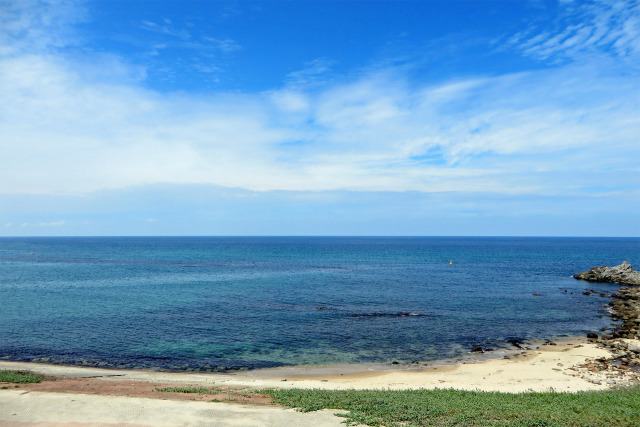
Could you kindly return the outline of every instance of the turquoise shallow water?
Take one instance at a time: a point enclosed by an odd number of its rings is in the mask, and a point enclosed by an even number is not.
[[[429,360],[458,357],[476,345],[493,348],[509,348],[508,339],[530,340],[587,334],[611,324],[604,312],[608,299],[581,293],[588,288],[611,294],[617,285],[585,283],[569,276],[597,265],[615,265],[624,260],[640,266],[640,238],[456,238],[242,237],[159,237],[155,238],[0,238],[0,357],[15,360],[42,359],[66,363],[89,363],[117,367],[208,370],[267,367],[288,364],[325,364]]]

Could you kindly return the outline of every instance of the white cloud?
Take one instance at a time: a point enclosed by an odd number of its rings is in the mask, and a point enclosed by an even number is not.
[[[534,177],[528,182],[504,180],[511,175],[526,176],[528,170],[545,165],[549,169],[572,169],[569,149],[579,149],[587,152],[587,162],[580,167],[596,168],[609,160],[611,150],[634,150],[634,133],[640,134],[638,102],[628,95],[639,87],[632,79],[610,80],[578,68],[458,82],[435,87],[409,88],[408,83],[376,74],[350,83],[332,85],[314,93],[286,88],[263,94],[232,94],[216,96],[163,95],[127,84],[100,84],[72,71],[74,67],[47,56],[27,56],[3,60],[0,69],[1,90],[6,95],[0,102],[0,126],[4,129],[1,143],[0,192],[70,193],[154,183],[206,183],[259,190],[374,190],[465,191],[497,189],[503,192],[553,191]],[[533,155],[554,156],[548,159],[536,158],[528,163],[519,157]],[[517,160],[527,169],[515,171],[511,163]],[[575,72],[583,73],[580,79],[571,80]],[[434,153],[430,160],[416,160]]]
[[[19,1],[3,1],[0,7],[0,55],[29,52],[40,52],[64,47],[81,43],[80,39],[73,29],[73,24],[85,21],[86,13],[80,2],[72,0],[43,1],[33,0],[21,0]]]
[[[81,193],[155,183],[209,184],[258,190],[468,191],[557,194],[591,184],[593,177],[603,177],[610,186],[621,185],[629,179],[611,172],[637,169],[632,155],[638,152],[637,137],[640,132],[637,77],[617,72],[616,63],[598,62],[597,66],[569,66],[536,72],[457,80],[436,85],[417,83],[392,68],[363,74],[349,81],[328,81],[323,78],[331,63],[319,60],[293,75],[286,86],[263,93],[237,93],[206,95],[157,93],[138,84],[142,72],[119,57],[96,56],[98,66],[88,67],[89,58],[54,55],[49,51],[35,51],[15,42],[0,60],[0,193]],[[528,48],[542,51],[561,45],[568,49],[582,44],[596,33],[577,26],[568,33],[529,42]],[[101,65],[118,71],[113,77],[95,72]]]
[[[294,113],[307,112],[310,107],[310,100],[308,95],[300,91],[290,90],[286,89],[284,90],[279,90],[271,92],[270,94],[272,102],[284,113]]]

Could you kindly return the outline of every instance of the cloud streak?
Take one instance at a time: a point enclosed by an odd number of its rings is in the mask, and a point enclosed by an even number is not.
[[[145,20],[140,24],[140,28],[147,31],[161,35],[168,36],[169,39],[155,45],[156,49],[165,49],[169,47],[175,47],[202,52],[220,52],[229,53],[243,49],[237,42],[229,38],[221,38],[206,36],[194,36],[188,30],[176,28],[171,21],[167,20],[161,24],[154,22]]]
[[[0,192],[8,194],[76,194],[151,184],[205,184],[259,191],[306,191],[483,192],[554,195],[625,191],[637,180],[637,137],[640,133],[639,83],[636,75],[630,74],[612,58],[530,72],[461,78],[436,84],[417,80],[394,66],[372,68],[352,77],[325,78],[331,62],[322,58],[291,74],[283,86],[259,93],[158,93],[129,78],[145,74],[121,57],[56,55],[51,52],[74,41],[67,27],[82,17],[63,8],[67,26],[59,27],[24,11],[4,16],[6,48],[0,60],[0,129]],[[619,55],[637,54],[635,34],[638,7],[627,1],[596,11],[595,6],[574,13],[591,18],[584,24],[531,37],[523,33],[514,38],[525,54],[545,59],[557,55],[574,56],[607,43],[615,46]],[[144,28],[193,44],[190,34],[148,21]],[[87,66],[91,60],[93,69],[120,67],[119,77],[101,77]],[[239,49],[230,39],[212,39],[207,42],[224,51]],[[602,190],[594,190],[594,181],[608,183]]]
[[[640,133],[638,100],[628,95],[640,89],[635,79],[611,78],[581,67],[461,81],[434,86],[413,84],[402,76],[377,72],[349,82],[331,84],[319,90],[287,87],[265,93],[202,96],[178,94],[160,96],[151,90],[125,84],[97,84],[72,70],[78,68],[50,57],[29,55],[3,60],[0,77],[4,97],[0,104],[3,133],[0,167],[0,191],[35,193],[85,192],[152,183],[205,183],[256,190],[479,191],[555,193],[566,190],[566,183],[536,176],[536,170],[573,172],[578,178],[582,169],[634,168],[629,159],[610,155],[611,151],[637,152],[635,136]],[[576,165],[571,159],[580,150],[583,163]]]
[[[539,59],[546,60],[581,59],[585,56],[600,55],[604,52],[614,52],[618,57],[637,60],[640,56],[640,3],[634,0],[597,0],[582,2],[568,2],[560,10],[555,29],[539,29],[535,27],[530,28],[513,36],[508,43],[522,50],[526,55]]]

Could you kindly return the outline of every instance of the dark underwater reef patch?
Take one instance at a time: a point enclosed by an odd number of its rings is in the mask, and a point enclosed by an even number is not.
[[[165,357],[131,356],[121,355],[117,356],[71,353],[73,354],[53,354],[30,352],[7,354],[0,356],[0,360],[41,363],[59,365],[65,365],[117,369],[148,369],[157,371],[178,372],[210,372],[227,373],[283,366],[287,364],[268,361],[252,361],[206,358],[192,359]]]
[[[435,316],[427,314],[416,312],[394,312],[390,313],[378,312],[372,313],[352,314],[348,317],[353,318],[401,318],[420,317],[424,318],[425,317],[435,317]]]

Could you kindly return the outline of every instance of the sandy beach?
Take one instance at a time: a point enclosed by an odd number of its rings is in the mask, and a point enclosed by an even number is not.
[[[288,367],[232,374],[211,374],[102,369],[18,362],[0,361],[0,369],[27,370],[58,378],[53,381],[18,386],[3,384],[7,388],[0,390],[0,425],[66,425],[72,423],[132,424],[167,425],[183,424],[191,418],[191,425],[216,421],[217,425],[294,425],[303,421],[311,425],[338,425],[342,419],[326,411],[304,414],[274,406],[258,397],[246,398],[241,391],[269,388],[364,389],[425,389],[443,388],[511,392],[543,391],[574,392],[586,390],[600,390],[637,383],[637,372],[606,372],[589,369],[588,363],[612,355],[609,351],[593,342],[578,339],[554,345],[535,345],[503,357],[480,362],[396,370],[359,370],[355,367]],[[223,394],[225,402],[210,402],[215,396],[159,392],[157,388],[168,386],[196,386],[215,387]],[[88,410],[97,403],[111,407],[109,411]],[[172,411],[181,415],[181,419],[171,418]]]

